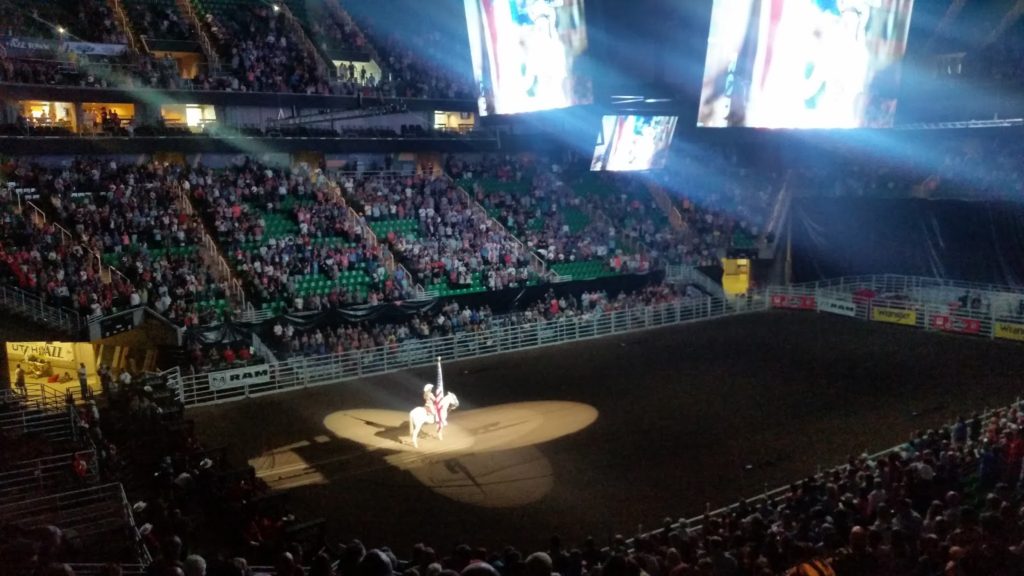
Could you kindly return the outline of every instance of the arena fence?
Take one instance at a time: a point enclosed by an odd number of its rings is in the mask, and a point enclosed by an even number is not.
[[[933,331],[1019,341],[1024,341],[1024,289],[1006,286],[897,275],[873,275],[852,277],[781,287],[769,287],[766,293],[769,307],[823,312],[871,321],[897,324]],[[674,524],[669,529],[698,533],[707,519],[729,513],[736,508],[735,503]],[[755,498],[775,504],[790,491],[790,485],[771,490],[767,488]],[[866,457],[874,461],[901,450],[905,445],[901,444]],[[979,417],[984,421],[1006,407],[987,411]],[[876,295],[870,299],[861,294],[868,289]],[[1022,405],[1020,398],[1010,407]],[[658,534],[663,530],[656,530],[647,534]],[[632,548],[634,540],[626,542]],[[965,297],[966,305],[960,302]]]
[[[74,440],[76,433],[72,413],[74,408],[66,408],[61,411],[47,412],[35,403],[26,407],[0,414],[0,433],[11,435],[39,435],[56,442]]]
[[[77,452],[87,466],[85,474],[81,477],[75,476],[72,470],[72,462],[76,453],[69,453],[13,463],[0,472],[0,505],[27,498],[56,492],[69,487],[73,483],[92,484],[97,481],[99,474],[95,451],[90,449]]]
[[[699,534],[705,522],[712,518],[718,517],[735,511],[740,504],[737,503],[706,512],[705,514],[687,519],[681,519],[667,527],[670,530],[680,530],[692,534]],[[792,489],[790,484],[771,490],[765,489],[763,493],[746,499],[750,504],[768,503],[772,508],[783,502]],[[890,455],[904,450],[908,444],[904,443],[870,455],[866,454],[862,456],[869,461],[877,461]],[[1019,398],[1010,406],[988,410],[976,417],[982,422],[989,421],[996,413],[1016,407],[1022,407],[1021,399]],[[834,470],[846,470],[848,465],[845,463],[826,470],[819,469],[813,477],[820,479],[825,478]],[[965,472],[977,464],[973,459],[963,464]],[[666,528],[661,528],[641,535],[649,536],[663,533]],[[636,539],[632,538],[626,541],[629,548],[633,550]]]
[[[185,406],[196,406],[315,386],[430,365],[438,355],[447,360],[459,360],[565,343],[617,334],[774,308],[808,310],[935,331],[1024,341],[1024,291],[1008,287],[894,275],[847,277],[823,282],[770,288],[730,302],[714,299],[632,308],[589,317],[566,318],[531,324],[496,326],[484,331],[461,333],[441,338],[408,341],[392,346],[314,357],[305,357],[216,372],[182,376],[179,397]],[[864,289],[873,292],[870,297],[863,296]],[[959,304],[964,295],[966,304]]]
[[[5,522],[25,528],[51,525],[59,527],[67,535],[72,535],[81,541],[82,548],[92,556],[91,560],[106,561],[115,557],[123,561],[147,563],[152,559],[142,543],[141,536],[136,528],[131,508],[120,483],[112,483],[30,499],[24,499],[0,505],[0,516]],[[124,550],[122,535],[131,536],[128,551]]]
[[[878,275],[844,278],[823,282],[767,288],[769,307],[776,308],[815,311],[871,321],[914,327],[926,330],[1024,342],[1024,290],[1011,287],[892,275]]]
[[[255,396],[335,383],[407,369],[432,365],[438,357],[453,361],[555,345],[659,327],[688,323],[766,309],[767,299],[755,294],[730,303],[711,298],[618,310],[597,315],[558,319],[545,322],[515,325],[502,325],[476,332],[466,332],[438,338],[408,341],[395,345],[315,357],[304,357],[243,368],[181,376],[180,400],[188,407],[237,400]]]

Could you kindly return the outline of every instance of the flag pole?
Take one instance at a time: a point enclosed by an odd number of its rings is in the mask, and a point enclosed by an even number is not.
[[[437,376],[435,400],[437,425],[438,432],[440,433],[442,429],[446,424],[443,417],[443,413],[441,409],[441,403],[444,396],[444,389],[442,365],[440,355],[437,358]]]

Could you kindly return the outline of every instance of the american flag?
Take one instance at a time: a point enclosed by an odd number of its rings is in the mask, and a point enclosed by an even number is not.
[[[440,356],[437,359],[437,372],[436,385],[434,399],[434,403],[438,431],[439,433],[446,424],[441,405],[444,394],[444,387],[442,366]]]

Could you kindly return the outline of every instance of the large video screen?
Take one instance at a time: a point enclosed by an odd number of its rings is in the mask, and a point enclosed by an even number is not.
[[[698,121],[698,127],[825,128],[891,127],[895,114],[901,63],[905,50],[914,0],[714,0]]]
[[[464,0],[475,80],[479,91],[478,98],[481,116],[492,114],[512,114],[564,108],[592,102],[592,84],[583,72],[580,60],[587,50],[587,35],[584,16],[584,0]]]
[[[591,171],[637,171],[664,168],[677,121],[676,116],[631,116],[603,116],[602,126],[595,149],[591,167]]]

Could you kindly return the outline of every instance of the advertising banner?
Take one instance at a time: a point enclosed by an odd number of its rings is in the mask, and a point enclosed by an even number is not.
[[[38,359],[54,362],[73,363],[75,359],[74,343],[66,342],[7,342],[7,354],[9,360],[22,360],[31,356]]]
[[[996,338],[1000,338],[1018,341],[1024,341],[1024,324],[1011,323],[1005,322],[996,322],[994,325],[994,335]]]
[[[815,297],[808,295],[785,295],[777,294],[771,296],[771,303],[772,307],[777,308],[808,310],[815,310],[816,306]]]
[[[116,56],[122,54],[127,50],[127,46],[122,44],[107,44],[83,42],[73,42],[69,41],[61,44],[61,48],[64,52],[81,54],[85,55]]]
[[[851,299],[845,299],[840,297],[824,296],[818,296],[817,301],[818,311],[845,316],[852,317],[856,317],[856,306]]]
[[[915,326],[917,322],[917,314],[915,310],[881,307],[873,307],[871,314],[871,319],[875,321],[884,322],[909,326]]]
[[[51,54],[56,47],[53,41],[39,38],[24,38],[4,35],[0,37],[0,52],[9,57],[30,57]]]
[[[241,387],[269,382],[270,378],[269,373],[269,366],[266,364],[250,366],[242,368],[213,372],[208,375],[210,388],[213,390],[218,390]]]
[[[955,333],[968,334],[979,334],[981,331],[981,324],[980,320],[947,315],[935,315],[931,317],[930,324],[932,328],[942,331]]]

